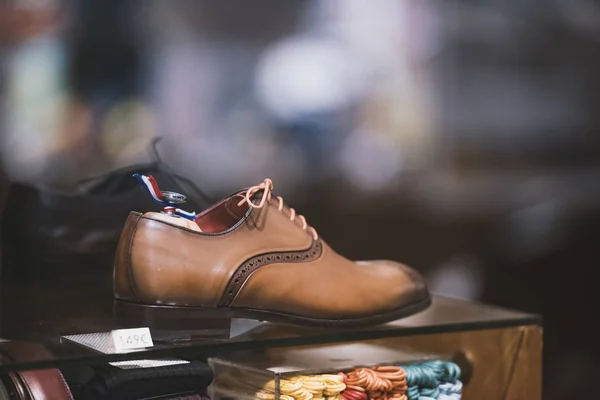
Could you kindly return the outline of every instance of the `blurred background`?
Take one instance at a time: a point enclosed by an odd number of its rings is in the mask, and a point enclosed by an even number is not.
[[[194,198],[189,208],[198,211],[220,196],[270,177],[286,202],[297,208],[333,247],[350,258],[391,258],[411,263],[426,274],[434,292],[543,314],[545,331],[545,399],[589,398],[600,375],[600,346],[592,324],[598,312],[593,271],[600,263],[600,134],[600,4],[591,0],[377,0],[258,0],[250,1],[0,0],[0,150],[3,216],[3,277],[53,277],[64,282],[69,278],[56,273],[51,261],[64,264],[64,257],[110,256],[127,211],[143,203],[130,171],[152,171],[165,189],[181,191]]]

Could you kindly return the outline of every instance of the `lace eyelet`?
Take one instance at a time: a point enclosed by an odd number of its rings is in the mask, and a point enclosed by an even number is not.
[[[243,199],[238,204],[240,207],[243,203],[247,203],[249,207],[256,208],[261,208],[266,204],[271,204],[272,199],[273,181],[267,178],[261,183],[248,189]],[[300,219],[303,225],[302,229],[307,231],[309,227],[305,219],[302,215],[298,215],[293,208],[290,208],[290,221],[295,222],[296,218]],[[262,196],[258,204],[254,204],[251,198],[257,193],[262,191]],[[283,213],[284,204],[283,198],[279,196],[275,196],[279,203],[278,210]],[[314,228],[310,228],[312,232],[313,239],[317,241],[318,237]]]

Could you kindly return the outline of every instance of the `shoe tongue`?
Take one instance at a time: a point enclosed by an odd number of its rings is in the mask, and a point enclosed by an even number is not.
[[[240,219],[244,218],[248,210],[249,206],[246,200],[246,195],[249,189],[250,188],[245,188],[227,196],[221,202],[217,203],[220,204],[230,216]],[[253,204],[258,204],[264,195],[264,191],[259,191],[255,193],[249,198]]]
[[[246,214],[248,209],[248,205],[245,201],[245,191],[241,191],[234,194],[229,197],[225,202],[224,207],[228,214],[238,219],[243,218]],[[242,205],[238,205],[241,201]]]
[[[265,192],[264,190],[260,190],[258,191],[257,191],[250,197],[251,201],[255,204],[259,204],[265,194]],[[245,192],[244,195],[245,197]]]
[[[251,188],[245,188],[224,197],[228,202],[231,199],[236,199],[236,204],[246,199],[246,195],[248,191]],[[251,201],[255,204],[256,204],[261,200],[264,193],[265,192],[261,190],[252,194],[250,198]]]

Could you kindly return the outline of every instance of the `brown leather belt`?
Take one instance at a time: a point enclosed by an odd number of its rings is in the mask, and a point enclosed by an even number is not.
[[[39,370],[20,371],[8,373],[16,393],[20,400],[73,400],[71,392],[61,372],[57,369],[45,369]],[[35,361],[37,357],[42,355],[47,357],[50,353],[42,345],[35,343],[22,343],[14,342],[14,345],[9,345],[3,348],[5,355],[16,361]]]

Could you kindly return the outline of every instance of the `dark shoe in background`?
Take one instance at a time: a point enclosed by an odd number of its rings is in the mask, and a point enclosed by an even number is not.
[[[159,179],[164,189],[189,194],[189,202],[184,206],[187,210],[199,212],[206,208],[201,203],[206,196],[189,180],[180,176],[163,163],[155,152],[156,161],[145,164],[129,166],[80,183],[78,193],[67,194],[13,182],[8,193],[2,217],[2,271],[0,295],[0,326],[4,335],[6,330],[37,323],[43,320],[63,321],[73,329],[72,323],[82,323],[78,317],[84,315],[92,318],[98,315],[110,315],[112,311],[112,266],[118,240],[129,212],[136,209],[161,211],[163,207],[153,202],[132,175],[136,173],[152,175]]]
[[[12,277],[30,280],[35,277],[47,280],[57,276],[52,266],[66,268],[70,264],[76,269],[87,268],[87,264],[105,264],[106,269],[110,271],[120,233],[130,210],[161,210],[131,176],[135,173],[155,176],[166,190],[190,194],[186,209],[197,212],[202,211],[210,202],[201,205],[202,200],[208,198],[191,181],[178,175],[159,160],[151,163],[129,166],[86,181],[80,184],[78,193],[67,194],[21,184],[14,184],[10,187],[2,220],[2,234],[6,253],[3,258],[9,265],[16,266],[8,272]]]

